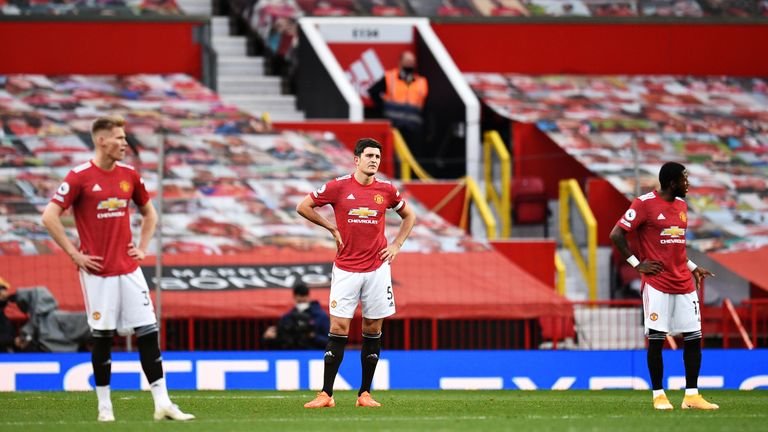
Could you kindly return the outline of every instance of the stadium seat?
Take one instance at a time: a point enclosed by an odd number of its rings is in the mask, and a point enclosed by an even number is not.
[[[533,225],[542,224],[544,228],[544,237],[548,237],[548,233],[549,217],[548,200],[545,192],[543,180],[539,177],[520,177],[512,180],[511,187],[511,192],[512,220],[514,225]]]

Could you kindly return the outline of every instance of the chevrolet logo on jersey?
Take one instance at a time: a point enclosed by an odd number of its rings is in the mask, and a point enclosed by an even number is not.
[[[127,207],[127,200],[113,197],[102,201],[98,205],[98,210],[104,210],[113,211]]]
[[[685,229],[680,228],[677,226],[673,226],[671,227],[663,230],[660,235],[663,236],[669,236],[675,238],[686,235],[685,234]]]
[[[348,214],[348,215],[353,216],[357,216],[361,218],[365,218],[374,217],[378,214],[378,210],[372,210],[366,207],[359,207],[361,208],[351,209]]]
[[[660,241],[661,244],[686,244],[685,235],[685,229],[677,226],[673,226],[662,230],[660,235],[671,237],[667,239],[661,237]]]

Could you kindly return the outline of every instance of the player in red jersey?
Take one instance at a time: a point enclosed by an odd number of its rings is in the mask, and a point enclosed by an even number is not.
[[[313,401],[303,405],[307,408],[334,407],[333,384],[343,357],[350,324],[359,300],[362,304],[363,323],[362,328],[363,344],[361,352],[362,378],[356,406],[373,407],[381,405],[370,396],[371,384],[380,353],[382,320],[395,313],[394,293],[392,287],[390,265],[409,235],[415,223],[416,217],[392,183],[375,178],[381,161],[381,144],[369,137],[357,141],[354,151],[355,172],[328,182],[306,197],[297,207],[297,212],[306,219],[328,230],[333,236],[337,245],[337,254],[334,264],[329,306],[331,322],[329,339],[324,358],[325,363],[323,388]],[[384,234],[385,226],[385,213],[388,208],[394,209],[402,219],[398,234],[392,243],[388,245]],[[314,209],[327,204],[333,207],[335,215],[335,226]]]
[[[68,254],[79,269],[89,324],[94,338],[92,360],[98,403],[98,421],[115,421],[110,394],[111,350],[116,329],[135,330],[142,368],[150,385],[155,407],[154,419],[191,420],[193,415],[184,413],[170,401],[163,375],[162,361],[158,340],[158,327],[147,284],[139,266],[145,255],[156,226],[157,216],[141,177],[133,167],[120,162],[125,156],[127,145],[124,120],[117,117],[101,117],[92,124],[92,138],[95,149],[94,159],[76,167],[67,175],[43,213],[42,221],[57,244]],[[61,219],[62,212],[72,207],[80,242],[79,249],[67,238]],[[129,201],[136,204],[142,216],[140,240],[138,247],[133,242],[130,226]]]
[[[709,410],[718,409],[718,405],[707,402],[698,392],[698,379],[701,362],[701,329],[700,306],[696,288],[704,278],[714,274],[688,260],[686,251],[687,205],[683,199],[688,191],[688,174],[683,165],[669,161],[661,167],[659,174],[660,190],[651,192],[636,198],[612,230],[610,238],[629,263],[642,275],[642,286],[645,330],[648,341],[647,361],[653,389],[653,404],[655,409],[668,410],[674,409],[663,391],[663,368],[662,349],[667,333],[682,333],[684,338],[684,361],[686,373],[686,388],[682,409],[692,408]],[[628,232],[636,232],[639,258],[630,250],[626,237]]]

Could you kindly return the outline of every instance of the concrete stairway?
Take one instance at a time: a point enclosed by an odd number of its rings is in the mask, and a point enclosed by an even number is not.
[[[212,13],[212,0],[177,0],[177,3],[186,15],[205,16],[210,16]]]
[[[246,40],[245,36],[231,36],[228,17],[218,17],[212,17],[212,44],[217,54],[217,90],[222,100],[256,116],[261,116],[264,112],[268,112],[272,121],[304,121],[304,114],[295,108],[296,102],[294,95],[283,95],[281,77],[267,76],[264,72],[264,58],[247,56]]]
[[[296,109],[296,100],[295,95],[283,95],[281,77],[267,76],[264,72],[264,57],[247,56],[247,42],[245,36],[230,36],[229,18],[224,16],[211,16],[212,45],[217,54],[217,92],[225,103],[231,104],[258,117],[267,111],[272,121],[301,121],[305,119],[304,114]],[[212,11],[212,0],[177,0],[185,14],[210,16]]]

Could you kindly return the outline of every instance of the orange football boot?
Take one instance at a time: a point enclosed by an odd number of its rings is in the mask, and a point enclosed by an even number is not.
[[[335,402],[332,396],[329,396],[326,392],[322,391],[317,393],[316,397],[311,401],[304,404],[304,408],[316,408],[331,407],[335,407]]]
[[[355,405],[357,407],[379,407],[382,405],[371,397],[370,393],[366,391],[361,394],[358,398]]]

